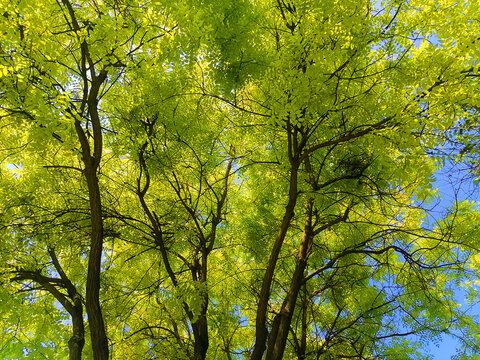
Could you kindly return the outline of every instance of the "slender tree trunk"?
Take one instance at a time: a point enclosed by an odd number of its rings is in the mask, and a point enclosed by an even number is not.
[[[81,56],[79,62],[79,69],[83,82],[83,96],[81,104],[76,113],[72,113],[75,117],[75,128],[81,147],[82,160],[85,166],[84,173],[87,182],[91,216],[91,229],[90,250],[88,263],[86,289],[86,309],[89,323],[94,360],[108,360],[109,354],[108,342],[99,299],[101,263],[104,236],[101,199],[97,172],[102,158],[103,140],[101,120],[98,111],[98,106],[100,89],[107,77],[107,71],[105,67],[98,72],[87,42],[81,35],[81,28],[76,16],[74,7],[69,0],[61,0],[62,4],[66,7],[70,18],[70,25],[75,32],[80,43]],[[84,113],[87,107],[88,116],[92,126],[93,138],[93,150],[80,120]]]
[[[266,347],[266,343],[268,336],[268,330],[266,326],[267,312],[270,295],[270,290],[274,275],[274,272],[281,248],[291,221],[294,215],[294,209],[296,204],[297,194],[297,183],[298,165],[291,170],[289,199],[282,222],[281,226],[272,249],[263,280],[259,300],[256,317],[256,331],[255,338],[256,340],[252,354],[251,360],[261,360]]]
[[[208,326],[206,315],[206,307],[204,311],[204,306],[202,303],[202,313],[196,322],[192,324],[193,331],[194,337],[194,360],[205,360],[209,345]]]
[[[313,199],[310,199],[307,204],[305,229],[304,230],[300,247],[297,257],[297,261],[293,277],[291,281],[290,287],[286,297],[283,303],[279,314],[277,314],[274,320],[268,342],[266,359],[273,360],[281,360],[284,352],[292,318],[297,298],[301,287],[308,258],[312,245],[312,217]]]
[[[306,142],[306,138],[302,138],[299,144],[298,139],[298,130],[293,129],[288,119],[286,123],[287,128],[288,144],[288,155],[291,167],[290,172],[288,201],[286,206],[285,211],[280,228],[271,251],[267,266],[263,279],[256,316],[255,332],[255,342],[251,358],[251,360],[261,360],[265,351],[268,336],[267,321],[267,313],[270,296],[270,292],[271,286],[274,276],[275,269],[282,246],[293,217],[298,195],[298,173],[301,162],[302,162],[301,155]]]
[[[82,352],[85,342],[85,332],[83,318],[83,307],[81,299],[79,295],[75,294],[73,297],[73,313],[71,314],[72,318],[72,336],[68,342],[69,352],[69,360],[81,360],[82,356]]]
[[[89,189],[91,216],[92,225],[91,232],[91,239],[86,288],[86,307],[90,329],[93,354],[95,360],[108,360],[109,353],[107,336],[102,314],[99,297],[100,284],[101,262],[103,243],[103,225],[101,201],[97,175],[96,176],[96,169],[86,169],[86,175]]]
[[[304,360],[306,359],[307,337],[307,333],[308,327],[307,318],[308,296],[306,289],[306,284],[304,284],[304,297],[302,300],[302,306],[301,329],[301,335],[299,352],[298,357],[299,360]]]
[[[87,101],[89,117],[92,123],[93,131],[93,154],[87,137],[78,118],[75,122],[76,131],[81,145],[82,159],[85,166],[84,172],[88,187],[89,201],[90,207],[91,229],[90,250],[88,263],[86,289],[86,309],[88,317],[92,346],[94,360],[108,360],[109,354],[108,341],[99,299],[101,264],[101,260],[103,248],[104,233],[103,222],[101,197],[97,173],[101,160],[102,155],[103,139],[100,120],[98,112],[98,95],[100,87],[107,75],[106,71],[102,71],[98,76],[93,76],[93,79]]]
[[[209,338],[207,316],[209,301],[208,291],[202,288],[205,292],[201,294],[202,300],[200,313],[196,322],[192,323],[192,325],[194,336],[194,360],[205,360],[209,345]],[[205,284],[207,280],[207,269],[208,251],[205,247],[202,251],[202,260],[199,276],[195,275],[193,280],[198,282],[201,284]]]
[[[40,285],[40,287],[49,292],[64,308],[70,314],[72,321],[72,335],[68,342],[69,354],[69,360],[81,360],[85,340],[84,336],[85,334],[83,318],[83,308],[82,299],[75,287],[68,278],[61,267],[53,249],[49,249],[54,265],[61,277],[62,278],[53,278],[44,276],[38,271],[32,271],[20,269],[13,272],[17,275],[11,281],[31,280]],[[60,283],[62,288],[67,288],[68,296],[56,288]]]

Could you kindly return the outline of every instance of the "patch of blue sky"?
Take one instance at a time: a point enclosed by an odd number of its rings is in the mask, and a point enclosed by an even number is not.
[[[427,216],[424,225],[427,229],[432,229],[438,221],[446,217],[455,204],[466,200],[476,202],[480,199],[479,190],[474,181],[474,176],[468,172],[468,168],[465,163],[446,162],[444,166],[440,167],[435,173],[433,187],[437,189],[437,195],[435,200],[431,206],[426,210]],[[451,331],[450,335],[442,334],[437,340],[429,342],[425,347],[425,352],[430,353],[431,358],[437,360],[444,360],[451,359],[456,355],[457,351],[461,344],[462,334],[458,331]],[[480,313],[480,306],[477,304],[469,304],[467,300],[467,290],[461,287],[454,287],[454,299],[461,307],[459,308],[467,314],[474,315]]]

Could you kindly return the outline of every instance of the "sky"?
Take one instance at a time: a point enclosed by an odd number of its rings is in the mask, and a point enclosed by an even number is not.
[[[446,210],[450,206],[456,201],[470,200],[480,202],[480,187],[474,184],[473,177],[468,172],[464,164],[457,164],[447,163],[444,167],[436,172],[435,187],[438,188],[440,201],[435,205],[434,214],[441,216]],[[441,341],[438,345],[431,344],[429,350],[433,356],[432,360],[450,360],[456,353],[456,349],[459,345],[459,341],[453,337],[443,336]],[[459,303],[465,303],[465,298],[460,290],[456,295]],[[480,314],[480,303],[472,308],[472,313]]]

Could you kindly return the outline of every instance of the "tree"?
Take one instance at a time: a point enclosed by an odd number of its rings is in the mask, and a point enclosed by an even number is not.
[[[428,355],[423,345],[442,334],[465,335],[457,356],[479,355],[477,321],[458,304],[457,287],[465,286],[474,300],[477,291],[479,242],[475,235],[479,215],[471,202],[455,202],[442,218],[434,218],[428,205],[435,201],[434,173],[443,163],[438,151],[456,128],[473,123],[478,107],[478,37],[473,26],[479,7],[470,2],[398,1],[313,1],[161,2],[44,0],[34,3],[2,1],[0,53],[1,191],[2,329],[0,344],[4,358],[68,356],[72,359],[235,359],[418,359]],[[461,136],[455,140],[469,145]]]

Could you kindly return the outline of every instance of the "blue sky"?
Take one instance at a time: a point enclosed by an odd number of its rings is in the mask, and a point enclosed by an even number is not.
[[[441,217],[448,207],[453,205],[455,201],[471,200],[478,202],[480,199],[480,188],[474,184],[472,175],[468,173],[467,167],[463,164],[457,164],[447,163],[443,168],[437,171],[435,185],[439,192],[439,201],[433,210],[433,214],[436,218]],[[433,356],[432,360],[450,360],[456,353],[456,349],[459,345],[459,341],[453,337],[443,336],[441,341],[438,345],[430,344],[430,351]],[[457,299],[459,303],[465,303],[465,297],[460,290],[457,295]],[[472,313],[480,314],[480,304],[472,308]]]

